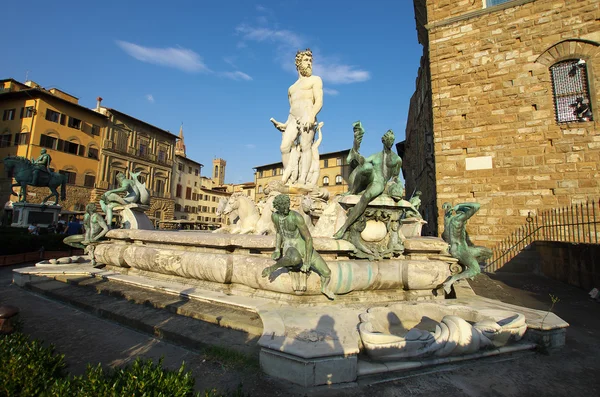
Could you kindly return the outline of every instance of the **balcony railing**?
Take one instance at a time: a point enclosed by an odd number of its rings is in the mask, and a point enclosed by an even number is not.
[[[156,154],[146,151],[148,150],[140,151],[140,149],[134,147],[122,145],[117,145],[116,142],[106,139],[105,138],[103,145],[104,149],[127,155],[144,160],[153,162],[172,167],[173,163],[173,159],[159,158]]]

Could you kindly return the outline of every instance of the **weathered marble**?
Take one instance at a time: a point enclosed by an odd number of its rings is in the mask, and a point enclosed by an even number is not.
[[[437,304],[428,302],[414,303],[407,302],[385,307],[372,308],[360,316],[361,322],[359,329],[362,342],[368,355],[375,360],[393,360],[433,356],[440,357],[471,354],[483,349],[500,347],[512,342],[519,341],[524,335],[527,328],[525,316],[514,311],[494,309],[474,309],[467,306]]]

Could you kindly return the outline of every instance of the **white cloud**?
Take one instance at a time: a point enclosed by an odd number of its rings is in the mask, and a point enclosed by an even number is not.
[[[236,61],[236,57],[234,56],[223,57],[223,61],[229,65],[234,68],[237,68],[237,66],[235,62]]]
[[[324,63],[315,61],[313,68],[314,74],[320,76],[323,80],[333,84],[348,84],[352,83],[363,82],[370,79],[370,73],[367,71],[355,68],[355,66],[335,63]]]
[[[204,63],[200,55],[190,49],[169,47],[165,48],[144,47],[133,43],[117,40],[116,44],[128,54],[137,60],[162,66],[171,67],[188,72],[210,72],[210,69]]]
[[[255,149],[256,147],[256,145],[254,144],[247,144],[244,146],[248,149]]]
[[[261,42],[266,41],[270,41],[278,44],[295,48],[301,47],[303,41],[300,36],[293,32],[286,30],[276,30],[264,27],[252,27],[243,23],[236,28],[236,32],[242,35],[244,40]]]
[[[146,98],[148,102],[153,103],[155,102],[155,100],[152,94],[148,94],[144,97]]]
[[[339,91],[338,91],[334,89],[327,88],[323,88],[323,90],[324,94],[328,95],[335,96],[339,95]]]
[[[234,72],[222,72],[221,75],[227,78],[238,81],[242,80],[249,81],[253,80],[253,78],[247,74],[240,71],[236,71]]]
[[[265,42],[275,44],[276,57],[283,69],[292,72],[296,72],[294,60],[295,56],[297,50],[306,48],[306,40],[300,35],[294,32],[287,30],[278,30],[265,27],[255,27],[245,24],[241,24],[236,28],[236,32],[242,36],[242,41],[238,44],[238,48],[241,48],[240,43],[246,46],[246,42],[251,41],[262,43]],[[345,64],[334,57],[327,57],[321,54],[319,50],[313,49],[314,64],[313,71],[315,75],[319,76],[326,82],[333,84],[348,84],[366,81],[370,79],[370,73],[353,65],[349,65]]]

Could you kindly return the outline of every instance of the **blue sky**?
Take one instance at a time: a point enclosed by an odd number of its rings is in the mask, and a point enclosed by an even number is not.
[[[361,152],[368,155],[381,149],[380,138],[387,129],[394,129],[397,141],[403,139],[410,97],[413,93],[422,48],[417,41],[412,0],[340,1],[336,0],[234,1],[154,1],[49,1],[30,0],[25,3],[9,2],[3,5],[3,31],[7,32],[0,61],[0,77],[24,81],[26,76],[45,87],[56,87],[77,96],[84,107],[94,107],[97,95],[104,98],[103,104],[175,133],[183,121],[188,157],[204,164],[203,174],[208,175],[213,158],[222,156],[227,162],[226,182],[236,183],[254,180],[252,167],[280,161],[279,147],[281,135],[269,121],[270,116],[284,122],[289,111],[287,89],[297,79],[293,58],[297,49],[311,48],[314,55],[313,73],[322,77],[325,91],[324,105],[318,119],[324,122],[321,152],[344,150],[352,145],[352,121],[361,120],[366,130]]]

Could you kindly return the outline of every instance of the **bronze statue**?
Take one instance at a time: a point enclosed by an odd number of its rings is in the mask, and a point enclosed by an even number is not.
[[[321,292],[326,295],[329,299],[335,299],[335,295],[329,288],[331,276],[331,272],[327,264],[319,254],[313,247],[313,241],[306,224],[303,218],[298,212],[290,210],[290,199],[288,195],[284,194],[280,194],[274,198],[273,205],[276,211],[272,215],[272,220],[275,225],[276,233],[276,240],[275,251],[271,257],[277,262],[273,265],[264,269],[262,273],[263,278],[268,276],[279,268],[285,267],[293,271],[298,271],[307,273],[312,269],[321,277]]]
[[[354,207],[350,209],[347,215],[347,219],[343,226],[334,234],[334,238],[338,239],[342,238],[347,230],[364,212],[370,202],[382,194],[386,187],[387,182],[391,180],[396,184],[402,184],[398,179],[402,164],[401,158],[391,150],[395,139],[393,131],[389,130],[382,136],[383,150],[379,153],[377,153],[366,158],[360,155],[359,151],[363,136],[365,132],[359,120],[353,124],[354,138],[353,147],[348,156],[347,160],[352,170],[348,180],[349,190],[345,195],[352,194],[361,194],[359,202]]]
[[[59,197],[57,187],[61,186],[60,200],[66,200],[66,190],[67,176],[56,172],[52,172],[48,170],[51,159],[44,148],[37,160],[30,161],[29,159],[18,156],[10,156],[3,159],[4,164],[9,178],[14,178],[17,182],[11,185],[11,193],[19,198],[19,202],[26,202],[27,192],[27,185],[50,188],[51,194],[42,200],[43,203],[54,196],[55,200],[54,205],[58,205]],[[17,186],[21,187],[19,195],[12,189]]]
[[[133,204],[149,204],[150,200],[150,197],[145,185],[138,181],[138,177],[140,173],[131,173],[131,179],[127,179],[123,173],[120,172],[115,176],[120,186],[114,190],[109,190],[103,194],[100,200],[101,207],[107,216],[105,218],[108,225],[112,224],[113,208],[124,205]],[[118,194],[124,192],[128,193],[123,198]]]
[[[30,185],[37,186],[40,171],[47,173],[50,173],[49,168],[51,161],[51,156],[47,152],[45,148],[42,148],[39,157],[35,161],[32,157],[31,161],[34,167],[32,181]]]
[[[452,207],[450,203],[444,203],[443,208],[445,211],[443,239],[449,244],[449,251],[452,256],[457,259],[464,269],[461,273],[453,275],[447,280],[442,285],[446,293],[450,293],[452,284],[458,280],[468,278],[472,278],[481,272],[479,263],[491,257],[492,251],[486,247],[480,246],[474,246],[469,244],[468,237],[466,230],[466,223],[480,208],[480,203],[462,203]]]
[[[66,244],[75,248],[85,249],[90,243],[96,242],[103,238],[109,230],[108,226],[101,215],[97,213],[97,208],[95,203],[89,203],[86,207],[86,211],[83,222],[85,233],[84,234],[72,235],[67,237],[62,241]]]

